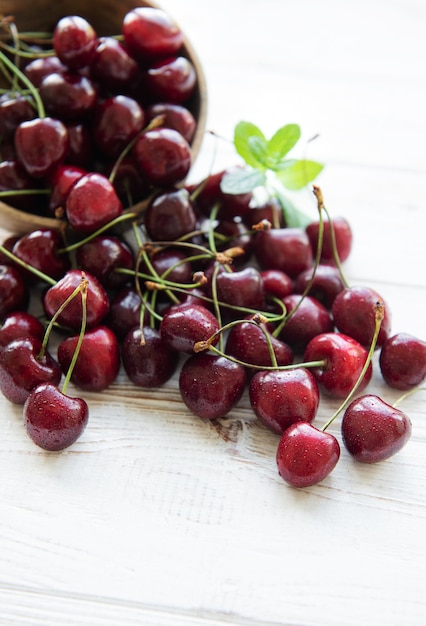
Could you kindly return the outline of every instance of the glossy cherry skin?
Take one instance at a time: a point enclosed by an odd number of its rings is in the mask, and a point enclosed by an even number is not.
[[[72,227],[79,232],[84,233],[89,233],[94,232],[122,214],[123,209],[122,204],[116,193],[114,188],[110,181],[103,175],[95,172],[90,172],[79,179],[72,187],[68,195],[66,203],[66,215],[69,222]]]
[[[167,128],[171,128],[177,131],[190,143],[191,143],[194,137],[196,128],[196,120],[193,114],[184,106],[167,102],[158,102],[148,106],[145,110],[147,121],[149,122],[161,115],[162,121],[161,126]]]
[[[130,330],[126,336],[122,344],[122,362],[127,375],[131,382],[138,387],[153,388],[161,386],[169,380],[176,370],[179,359],[179,353],[169,347],[161,337],[158,330],[151,328],[147,326],[143,328],[143,343],[142,340],[142,332],[139,326]]]
[[[215,333],[219,330],[219,324],[217,318],[206,308],[198,304],[183,304],[170,307],[164,315],[160,325],[160,333],[163,340],[170,347],[177,351],[192,354],[193,352],[195,343],[199,341],[207,341]],[[218,342],[218,337],[214,343]]]
[[[187,58],[182,56],[178,56],[159,61],[152,65],[146,70],[145,77],[145,85],[150,98],[153,102],[166,101],[175,104],[181,104],[185,102],[190,98],[194,91],[197,80],[196,72],[193,63]]]
[[[65,66],[56,55],[52,56],[44,57],[38,57],[31,61],[25,66],[24,73],[34,86],[38,89],[44,77],[52,73],[60,72],[64,72],[68,69]]]
[[[291,278],[295,278],[301,272],[311,267],[313,259],[310,243],[304,230],[297,228],[282,228],[263,231],[258,232],[254,239],[254,253],[262,270],[269,269],[278,269],[289,275]]]
[[[95,85],[90,79],[85,76],[71,72],[58,72],[47,75],[40,83],[39,92],[45,106],[47,112],[51,115],[65,121],[81,120],[88,116],[93,110],[97,101],[97,90]]]
[[[293,361],[294,354],[292,348],[269,333],[268,329],[257,324],[248,321],[236,324],[229,332],[226,340],[225,349],[225,353],[249,365],[262,366],[271,366],[272,364],[267,336],[272,347],[278,365],[290,365]]]
[[[405,391],[413,388],[421,384],[426,379],[426,342],[408,333],[398,333],[387,339],[381,348],[379,360],[380,369],[383,377],[386,383],[393,388]]]
[[[183,188],[181,189],[172,189],[156,196],[148,206],[145,212],[145,227],[150,238],[154,241],[173,241],[192,232],[195,228],[197,223],[197,218],[187,190]]]
[[[180,29],[166,12],[158,8],[144,7],[138,7],[129,11],[125,16],[123,20],[122,31],[124,41],[132,56],[138,60],[144,62],[148,61],[154,58],[160,58],[175,54],[180,48],[183,42],[183,35]]]
[[[139,71],[139,65],[129,54],[125,46],[113,37],[108,36],[99,38],[90,67],[90,74],[93,79],[109,90],[116,93],[125,92],[138,75]]]
[[[46,350],[42,358],[39,357],[42,345],[40,340],[35,337],[22,337],[12,341],[4,347],[0,353],[0,389],[6,398],[12,403],[23,404],[32,390],[40,383],[49,382],[55,385],[59,384],[62,372],[56,360]]]
[[[217,293],[218,300],[226,304],[238,307],[243,307],[257,311],[262,311],[265,307],[265,303],[262,278],[260,273],[255,267],[247,267],[243,269],[231,272],[219,272],[216,279]],[[232,315],[232,311],[228,312]]]
[[[48,276],[56,280],[61,278],[70,267],[70,259],[66,253],[61,254],[57,251],[64,246],[64,243],[61,234],[56,230],[48,228],[41,228],[29,232],[21,237],[15,244],[13,248],[13,253],[20,259],[25,262],[30,266],[39,270]],[[24,270],[26,278],[33,283],[41,280],[29,270]]]
[[[69,147],[69,138],[67,129],[62,121],[49,117],[37,118],[21,123],[16,130],[14,139],[16,152],[20,161],[28,173],[35,178],[42,178],[51,175],[58,165],[64,161]]]
[[[376,291],[369,287],[357,286],[352,286],[345,289],[338,294],[335,299],[332,306],[332,312],[335,324],[339,331],[354,338],[364,346],[369,347],[373,338],[375,327],[375,315],[376,303],[380,302],[384,303],[384,315],[377,340],[377,347],[381,346],[390,334],[391,326],[391,315],[390,310],[382,298]]]
[[[179,387],[182,398],[186,406],[196,415],[204,419],[215,419],[226,416],[238,402],[242,396],[246,383],[246,375],[244,367],[226,358],[209,353],[203,352],[190,356],[182,367],[179,379]]]
[[[46,315],[50,318],[56,313],[59,308],[81,283],[82,277],[82,271],[74,269],[68,271],[58,282],[47,290],[43,298],[43,304]],[[86,273],[85,276],[88,280],[87,301],[87,328],[98,326],[107,315],[109,308],[109,302],[107,293],[96,277]],[[80,331],[82,319],[82,303],[81,294],[77,294],[64,309],[57,319],[58,323],[68,328]]]
[[[148,183],[154,186],[165,187],[172,186],[182,181],[188,173],[191,165],[191,149],[188,143],[180,133],[175,130],[167,128],[160,128],[145,131],[136,140],[132,153],[142,174]]]
[[[33,315],[25,311],[15,311],[8,314],[3,320],[0,327],[0,350],[15,339],[26,337],[36,337],[40,342],[43,339],[45,328],[41,321]]]
[[[79,15],[69,15],[60,19],[55,26],[53,33],[53,47],[57,56],[63,64],[72,69],[79,69],[87,65],[92,61],[97,43],[97,35],[91,24]]]
[[[88,391],[99,392],[110,386],[117,378],[120,365],[120,349],[118,341],[113,332],[107,326],[100,326],[90,330],[85,333],[77,359],[70,379],[78,388]],[[58,346],[57,358],[64,374],[66,374],[76,350],[79,335],[65,338]]]
[[[266,297],[274,297],[280,299],[282,299],[293,293],[293,281],[289,276],[280,270],[269,269],[261,272],[263,286]]]
[[[340,447],[336,438],[331,434],[320,430],[305,422],[298,422],[289,427],[282,435],[277,449],[276,458],[279,473],[285,482],[296,488],[303,488],[315,485],[325,479],[335,467],[340,457]]]
[[[59,208],[60,209],[59,218],[63,216],[64,209],[69,192],[72,187],[81,177],[87,173],[84,169],[73,165],[65,164],[66,165],[59,166],[53,174],[50,180],[50,185],[51,191],[49,197],[49,210],[54,216]]]
[[[374,463],[385,460],[398,452],[407,442],[411,435],[412,427],[411,422],[407,415],[400,410],[390,405],[377,396],[370,394],[356,398],[346,409],[342,421],[341,429],[344,444],[348,451],[357,461],[365,463]]]
[[[353,234],[349,223],[344,217],[337,217],[332,219],[332,226],[334,230],[337,252],[341,262],[345,261],[349,256],[352,248]],[[335,265],[332,241],[331,230],[331,226],[329,221],[324,221],[323,239],[320,263]],[[310,240],[314,256],[316,253],[318,244],[319,226],[319,222],[313,222],[306,227],[306,232]]]
[[[14,133],[19,124],[35,117],[35,111],[28,99],[21,95],[17,94],[7,93],[0,97],[0,137],[2,137],[2,143],[7,139],[13,136]]]
[[[181,250],[169,248],[161,250],[152,255],[151,260],[152,266],[159,276],[162,276],[173,282],[184,284],[192,281],[192,269],[191,265],[187,260],[186,256]],[[157,277],[153,276],[153,280],[155,281]]]
[[[310,368],[317,380],[322,390],[332,397],[341,398],[346,398],[358,379],[366,361],[368,352],[361,344],[352,338],[341,333],[334,332],[318,335],[309,342],[305,350],[303,360],[304,362],[321,360],[325,360],[325,366]],[[370,382],[372,374],[372,364],[370,363],[358,390],[362,391]]]
[[[141,320],[141,300],[139,295],[134,287],[125,287],[119,290],[111,300],[109,312],[106,321],[106,323],[120,340],[124,338],[127,333],[133,328],[139,325]]]
[[[333,321],[331,316],[327,309],[318,301],[314,298],[310,296],[303,297],[299,294],[291,294],[283,299],[289,318],[286,322],[279,335],[280,339],[289,344],[295,351],[299,353],[303,352],[310,340],[314,337],[323,333],[328,333],[333,331],[334,327]],[[295,308],[298,307],[294,314],[290,315]]]
[[[145,124],[145,115],[143,110],[136,100],[124,95],[115,95],[103,101],[97,106],[93,122],[92,132],[95,143],[102,155],[114,159],[118,158],[123,150],[127,147],[129,143],[143,128]]]
[[[84,399],[71,397],[62,393],[53,383],[39,384],[30,394],[24,405],[24,421],[26,432],[35,444],[47,451],[59,451],[69,447],[81,436],[88,422],[89,414],[88,405]]]
[[[318,384],[314,376],[305,368],[296,368],[288,370],[259,371],[252,377],[249,386],[250,403],[257,418],[268,428],[278,434],[282,434],[288,427],[297,422],[312,422],[318,410],[320,396]]]
[[[308,294],[316,299],[328,309],[331,309],[334,300],[339,293],[344,290],[345,286],[340,273],[337,268],[327,265],[319,264],[316,269],[312,283],[311,280],[314,268],[310,268],[300,273],[295,280],[294,291],[301,294],[310,285]]]
[[[24,310],[28,307],[29,295],[23,276],[19,270],[11,265],[0,265],[0,322],[10,313],[14,311]]]
[[[135,262],[133,253],[129,245],[123,240],[117,236],[101,235],[80,246],[76,252],[76,261],[80,269],[82,269],[97,277],[103,286],[110,289],[116,289],[122,287],[129,282],[129,276],[115,271],[116,269],[120,268],[132,270]]]

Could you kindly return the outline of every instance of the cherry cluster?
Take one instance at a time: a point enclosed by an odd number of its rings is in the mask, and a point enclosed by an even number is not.
[[[0,106],[0,121],[5,147],[13,143],[14,164],[23,176],[49,186],[49,209],[67,228],[39,228],[21,236],[10,236],[0,247],[0,390],[9,401],[23,406],[25,428],[34,443],[47,450],[63,450],[76,441],[90,420],[87,402],[66,393],[69,382],[84,392],[101,392],[115,382],[121,370],[137,388],[161,387],[177,372],[182,401],[193,414],[209,421],[227,416],[247,392],[256,419],[278,436],[276,459],[279,473],[288,484],[301,488],[319,483],[332,471],[340,457],[340,441],[326,429],[341,413],[342,444],[359,462],[374,463],[397,453],[411,436],[411,421],[405,413],[373,394],[364,393],[373,375],[373,353],[380,351],[378,365],[385,383],[407,394],[418,387],[426,377],[426,342],[405,332],[392,335],[390,309],[379,293],[367,286],[349,286],[341,266],[351,253],[352,231],[346,218],[329,216],[319,188],[314,186],[319,218],[302,228],[286,224],[282,205],[273,194],[264,201],[251,192],[230,194],[223,190],[224,170],[210,175],[198,184],[182,185],[190,166],[190,121],[184,103],[190,98],[196,79],[188,61],[176,55],[182,43],[181,35],[164,14],[136,8],[123,19],[123,42],[113,38],[97,38],[90,26],[76,17],[62,18],[53,35],[54,54],[29,62],[19,79],[28,85],[28,94],[4,98]],[[339,400],[340,406],[321,429],[314,425],[321,394]],[[87,171],[76,155],[86,156],[86,132],[96,146],[98,170]],[[40,112],[17,122],[19,107],[32,98]],[[122,192],[128,199],[128,206],[145,196],[144,211],[123,213]],[[145,95],[143,106],[133,97],[136,91]],[[53,117],[41,114],[44,107]]]

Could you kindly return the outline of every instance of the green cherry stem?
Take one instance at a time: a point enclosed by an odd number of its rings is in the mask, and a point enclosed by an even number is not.
[[[346,278],[343,269],[337,249],[337,247],[334,227],[332,219],[326,207],[323,205],[323,209],[328,219],[330,226],[330,235],[332,246],[334,260],[343,282],[344,286],[347,288],[349,287],[349,283]]]
[[[79,289],[81,291],[82,313],[82,320],[81,327],[77,344],[62,387],[62,392],[65,394],[67,390],[74,368],[78,358],[83,340],[85,335],[87,322],[87,301],[88,281],[83,272],[81,282]]]
[[[382,302],[377,302],[375,306],[375,329],[366,360],[358,378],[353,387],[348,395],[338,408],[329,419],[322,428],[323,432],[327,429],[342,411],[348,406],[359,387],[367,371],[372,359],[375,349],[381,325],[384,315],[384,306]]]
[[[92,233],[85,238],[81,239],[70,245],[63,248],[58,249],[58,254],[65,254],[74,251],[115,226],[125,221],[135,219],[138,215],[135,213],[124,213],[117,217],[98,229],[98,230]]]
[[[44,105],[38,91],[32,83],[18,67],[10,61],[10,60],[0,49],[0,61],[11,71],[13,75],[16,75],[19,80],[30,90],[31,94],[34,99],[36,106],[37,111],[39,118],[44,118],[46,114]]]
[[[416,387],[412,389],[403,394],[394,402],[392,406],[395,408],[406,399],[417,392],[426,391],[426,387]]]
[[[0,251],[6,256],[14,262],[33,274],[43,281],[51,285],[56,285],[56,281],[54,279],[22,260],[3,246],[0,243]]]

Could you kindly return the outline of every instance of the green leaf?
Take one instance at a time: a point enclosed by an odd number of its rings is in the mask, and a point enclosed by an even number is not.
[[[276,197],[279,202],[281,206],[286,226],[290,228],[300,228],[305,229],[308,224],[312,222],[312,219],[299,209],[284,195],[276,190]]]
[[[258,147],[255,142],[253,143],[253,138],[257,137],[266,144],[266,140],[261,130],[255,125],[249,122],[241,121],[236,126],[234,130],[234,144],[237,152],[244,160],[247,164],[253,167],[258,167],[263,164],[259,162],[256,156],[258,149]],[[253,146],[254,144],[254,152],[253,152]]]
[[[299,140],[301,135],[301,131],[299,125],[295,124],[289,124],[280,128],[267,143],[269,157],[277,163],[294,147]]]
[[[262,166],[267,167],[268,152],[268,145],[266,141],[263,137],[255,136],[250,136],[248,142],[249,146],[254,157],[259,165],[264,165]]]
[[[222,193],[234,194],[233,195],[251,192],[253,189],[266,183],[266,177],[264,173],[258,169],[235,169],[225,174],[222,179],[220,185]]]
[[[280,169],[275,172],[277,177],[285,187],[291,190],[297,190],[301,189],[316,178],[323,169],[323,165],[314,161],[307,160],[303,160],[292,161],[289,166],[286,161],[282,162]]]

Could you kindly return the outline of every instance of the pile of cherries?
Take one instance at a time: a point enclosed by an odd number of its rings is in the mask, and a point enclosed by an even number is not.
[[[388,458],[402,448],[411,434],[411,421],[404,412],[365,390],[373,375],[373,352],[380,350],[378,365],[386,384],[407,394],[419,386],[426,377],[426,342],[406,333],[391,334],[391,312],[381,296],[368,286],[349,286],[341,266],[351,253],[352,231],[347,219],[330,217],[317,186],[318,218],[305,228],[287,227],[280,205],[273,196],[261,203],[252,193],[231,195],[220,189],[225,171],[212,174],[196,185],[179,186],[188,171],[187,157],[179,150],[160,149],[179,133],[179,146],[190,146],[179,130],[162,127],[171,107],[181,107],[190,94],[180,85],[170,91],[168,70],[161,79],[151,78],[145,69],[143,83],[155,98],[160,92],[165,103],[147,117],[161,120],[156,128],[144,130],[144,123],[124,136],[111,120],[127,119],[118,96],[98,102],[92,131],[105,152],[129,173],[134,166],[150,193],[144,212],[123,214],[116,209],[118,191],[106,186],[107,176],[91,171],[63,178],[68,165],[60,160],[37,180],[51,180],[49,203],[52,211],[66,220],[68,229],[38,229],[21,236],[10,236],[0,248],[0,390],[9,401],[23,406],[25,428],[34,442],[46,450],[62,450],[77,440],[89,421],[87,400],[67,394],[68,382],[83,391],[100,392],[113,384],[121,368],[135,387],[152,388],[165,384],[177,371],[181,399],[193,414],[209,421],[228,416],[246,391],[257,420],[277,435],[277,466],[281,477],[292,486],[305,487],[321,482],[332,470],[340,457],[340,443],[326,428],[342,413],[342,440],[349,453],[359,462],[372,463]],[[67,38],[81,18],[65,18],[58,25],[53,38],[59,64],[69,63],[68,73],[61,69],[40,80],[37,91],[49,107],[61,101],[55,88],[59,79],[82,84],[93,75],[100,82],[116,53],[138,56],[139,69],[144,60],[139,41],[150,39],[144,10],[135,8],[123,22],[124,43],[92,39],[86,26],[86,43],[76,52]],[[12,134],[20,168],[34,178],[29,159],[22,158],[32,124],[41,124],[45,117],[20,122]],[[321,393],[342,403],[322,429],[314,425]],[[46,127],[39,141],[49,136],[47,154],[55,143]],[[173,44],[175,52],[182,43],[177,34]],[[26,70],[35,85],[30,63]],[[153,41],[164,43],[157,32]]]

